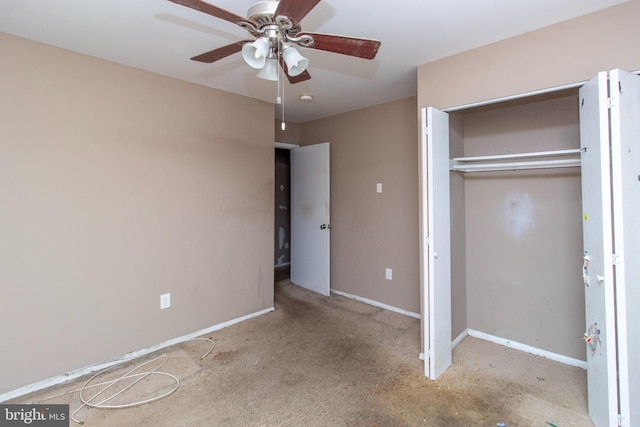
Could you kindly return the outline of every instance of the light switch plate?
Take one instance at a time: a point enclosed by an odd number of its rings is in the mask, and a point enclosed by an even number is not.
[[[165,293],[167,294],[162,294],[160,297],[160,309],[165,309],[170,307],[171,305],[170,297],[170,293]]]

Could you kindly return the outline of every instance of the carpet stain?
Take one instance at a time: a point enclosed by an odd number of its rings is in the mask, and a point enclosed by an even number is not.
[[[227,363],[233,362],[235,360],[246,352],[246,347],[240,347],[242,348],[232,350],[224,351],[219,352],[214,354],[213,359],[220,362]]]

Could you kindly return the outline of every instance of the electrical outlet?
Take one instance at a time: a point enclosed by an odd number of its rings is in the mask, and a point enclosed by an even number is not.
[[[170,297],[170,293],[165,293],[167,294],[162,294],[160,297],[160,309],[165,309],[170,307],[171,305]]]
[[[392,270],[393,269],[387,268],[385,270],[385,278],[388,280],[392,280]]]
[[[382,193],[382,183],[377,183],[376,188],[377,193]]]

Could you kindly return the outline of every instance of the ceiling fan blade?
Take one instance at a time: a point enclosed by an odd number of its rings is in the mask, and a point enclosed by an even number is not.
[[[296,22],[300,22],[321,0],[280,0],[277,8],[274,14],[274,17],[281,16],[285,16]]]
[[[212,63],[216,61],[238,52],[242,50],[242,46],[246,43],[252,40],[242,40],[237,42],[218,48],[191,58],[191,60],[206,63]]]
[[[174,3],[182,5],[218,18],[237,24],[244,22],[251,24],[252,26],[257,27],[257,23],[251,20],[210,4],[202,0],[168,0]]]
[[[288,81],[292,84],[300,83],[301,82],[311,79],[311,76],[308,71],[304,71],[300,74],[296,76],[290,76],[288,72],[288,68],[286,64],[282,58],[280,58],[279,61],[280,65],[284,71],[286,76],[287,76]]]
[[[294,84],[302,82],[311,79],[311,76],[308,71],[305,71],[300,74],[296,76],[291,76],[287,73],[286,75],[288,80],[291,84]]]
[[[357,57],[367,59],[374,59],[379,49],[381,42],[377,40],[357,38],[327,34],[304,32],[296,33],[296,38],[307,36],[313,37],[313,43],[309,44],[305,42],[300,43],[301,46],[316,49]]]

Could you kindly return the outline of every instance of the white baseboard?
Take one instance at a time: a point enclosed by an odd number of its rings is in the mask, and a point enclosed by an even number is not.
[[[451,345],[452,350],[460,344],[469,334],[469,329],[467,328],[455,338],[452,342],[452,347]]]
[[[15,390],[0,394],[0,402],[2,402],[46,388],[52,386],[63,383],[90,373],[99,371],[130,360],[162,349],[177,344],[181,343],[208,333],[216,331],[255,317],[274,311],[274,306],[260,311],[243,316],[176,338],[161,343],[147,348],[126,354],[117,359],[89,366],[61,375],[37,382],[20,388]]]
[[[585,361],[554,353],[514,341],[498,337],[482,332],[467,328],[453,340],[451,346],[452,350],[456,347],[468,336],[488,341],[518,350],[543,357],[566,364],[584,369],[587,369],[587,365]],[[420,353],[419,356],[420,360],[424,360],[424,353]]]
[[[587,363],[584,361],[566,356],[551,352],[507,339],[495,336],[482,332],[471,329],[467,329],[467,335],[502,345],[532,354],[540,356],[569,365],[585,369],[587,369]]]
[[[413,318],[420,319],[421,317],[419,313],[415,313],[379,302],[347,293],[333,289],[331,289],[331,293],[341,296],[359,301],[369,305],[384,309],[405,315]]]

